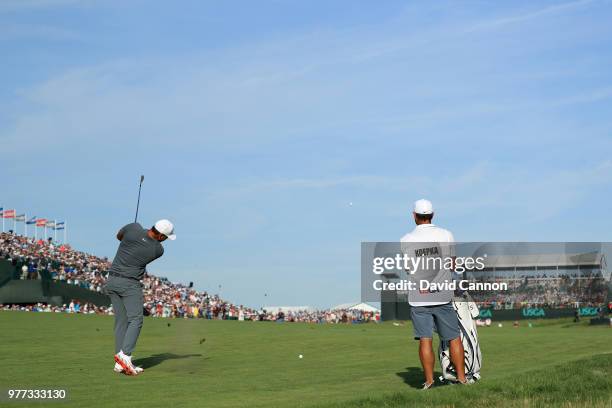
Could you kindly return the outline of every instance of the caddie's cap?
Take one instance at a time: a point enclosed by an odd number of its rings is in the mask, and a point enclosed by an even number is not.
[[[418,214],[428,215],[433,213],[434,212],[432,203],[428,200],[424,199],[419,199],[421,200],[417,200],[414,204],[414,212]]]

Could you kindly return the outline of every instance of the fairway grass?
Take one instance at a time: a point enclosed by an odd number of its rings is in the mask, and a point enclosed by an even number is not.
[[[113,373],[113,317],[101,316],[14,312],[0,312],[0,388],[67,389],[68,403],[54,402],[52,406],[97,407],[113,406],[146,407],[248,407],[313,407],[502,406],[612,406],[612,330],[606,327],[588,327],[586,323],[574,324],[567,320],[534,321],[534,327],[487,327],[479,330],[483,354],[482,382],[469,386],[440,386],[428,391],[421,391],[422,375],[410,324],[318,325],[314,324],[192,320],[146,318],[134,359],[146,372],[135,378]],[[38,406],[42,404],[13,402],[10,406]]]

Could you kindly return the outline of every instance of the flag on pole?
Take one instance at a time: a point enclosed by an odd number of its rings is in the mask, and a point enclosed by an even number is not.
[[[18,215],[15,216],[15,221],[21,222],[25,222],[26,218],[25,212],[24,214]]]
[[[9,210],[4,210],[3,213],[3,218],[15,218],[15,210],[13,209]]]
[[[36,226],[39,227],[45,227],[47,222],[47,219],[37,219],[36,222]]]
[[[33,217],[27,221],[26,220],[26,224],[30,225],[32,224],[36,224],[37,222],[37,217],[35,216]]]
[[[45,227],[54,228],[55,226],[55,221],[51,220],[50,220],[46,222]]]
[[[55,225],[54,229],[57,230],[63,230],[65,227],[65,222],[56,222]]]

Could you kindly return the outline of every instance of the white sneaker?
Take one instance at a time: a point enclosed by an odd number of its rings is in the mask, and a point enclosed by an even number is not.
[[[131,361],[131,357],[126,355],[121,351],[114,356],[114,358],[116,363],[122,368],[124,373],[128,375],[134,376],[139,374],[139,373],[134,366]]]
[[[425,382],[422,386],[422,390],[426,390],[430,389],[434,386],[434,382],[430,383]]]
[[[113,370],[117,373],[121,373],[125,371],[124,370],[120,364],[117,363],[116,362]],[[145,370],[141,367],[136,366],[134,367],[137,373],[141,373]]]

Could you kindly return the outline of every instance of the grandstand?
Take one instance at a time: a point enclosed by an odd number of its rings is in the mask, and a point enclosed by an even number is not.
[[[109,299],[102,291],[111,263],[107,258],[75,250],[66,244],[59,244],[50,239],[45,240],[22,236],[11,233],[0,233],[0,304],[4,307],[31,310],[42,309],[46,311],[48,304],[52,311],[69,311],[71,303],[88,305],[89,313],[112,313]],[[211,319],[238,319],[239,315],[255,315],[257,311],[240,305],[235,305],[207,292],[200,292],[183,284],[171,282],[165,278],[147,274],[143,280],[145,314],[158,317],[203,317]]]
[[[481,292],[473,294],[475,299],[484,307],[491,306],[498,309],[510,309],[528,307],[575,308],[586,306],[595,307],[602,305],[606,302],[609,277],[605,254],[598,252],[581,253],[508,255],[494,255],[486,257],[485,268],[481,271],[471,271],[465,274],[468,280],[483,282],[508,282],[508,292]]]
[[[111,314],[110,300],[102,291],[111,263],[108,259],[75,250],[66,244],[59,244],[51,240],[44,240],[7,233],[0,233],[0,308],[37,311],[94,313]],[[351,307],[335,310],[318,310],[306,306],[264,307],[259,310],[231,303],[205,291],[198,291],[183,284],[171,282],[165,278],[147,274],[143,280],[145,315],[158,317],[202,318],[224,320],[246,320],[327,323],[359,323],[379,320],[379,314],[374,310],[355,310]]]

